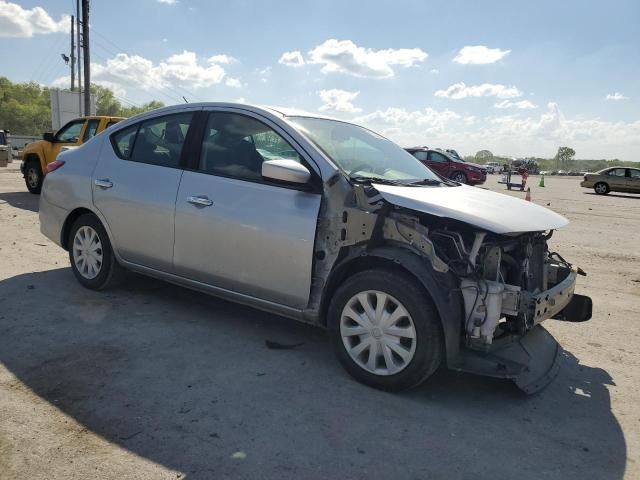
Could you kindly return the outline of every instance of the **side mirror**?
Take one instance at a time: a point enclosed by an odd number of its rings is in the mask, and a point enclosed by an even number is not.
[[[53,143],[55,142],[55,138],[53,133],[51,132],[45,132],[43,135],[43,139],[48,142]]]
[[[262,175],[264,178],[292,183],[299,184],[307,184],[311,175],[308,169],[300,163],[290,159],[275,159],[262,162]]]

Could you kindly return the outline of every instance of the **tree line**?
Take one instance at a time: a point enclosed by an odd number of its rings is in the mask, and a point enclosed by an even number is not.
[[[576,171],[598,171],[611,166],[622,166],[637,167],[639,163],[631,161],[622,161],[618,159],[575,159],[576,152],[573,148],[565,146],[560,146],[554,158],[526,157],[536,162],[541,170],[551,171],[555,170]],[[496,162],[501,165],[508,164],[513,158],[495,155],[490,150],[480,150],[474,155],[464,157],[466,161],[482,164],[492,162]]]
[[[51,114],[49,88],[34,82],[14,83],[5,77],[0,77],[0,129],[8,130],[14,134],[25,135],[38,135],[51,130]],[[116,98],[112,90],[103,86],[91,84],[91,92],[96,96],[96,115],[129,117],[143,112],[165,106],[162,102],[153,100],[140,106],[124,105]]]

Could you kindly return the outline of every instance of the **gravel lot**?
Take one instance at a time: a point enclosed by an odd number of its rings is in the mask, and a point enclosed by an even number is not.
[[[69,270],[67,254],[38,233],[38,197],[28,194],[15,162],[0,170],[0,479],[174,478],[417,479],[535,479],[550,478],[603,479],[640,478],[640,196],[614,194],[602,198],[578,187],[579,178],[548,177],[544,189],[532,178],[532,199],[568,217],[572,224],[554,235],[552,243],[561,254],[588,272],[577,288],[594,299],[594,318],[583,325],[549,321],[545,325],[566,349],[558,378],[546,390],[528,398],[509,382],[441,371],[417,390],[399,395],[385,394],[352,382],[334,358],[323,331],[136,275],[118,290],[96,293],[81,288]],[[265,340],[304,344],[296,350],[271,350],[265,347]],[[488,179],[487,188],[503,191],[496,174]]]

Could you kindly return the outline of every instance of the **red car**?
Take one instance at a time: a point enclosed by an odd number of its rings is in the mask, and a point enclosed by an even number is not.
[[[479,165],[467,162],[458,157],[446,152],[426,147],[413,147],[405,149],[433,171],[444,177],[460,183],[475,185],[483,184],[486,180],[486,169]]]

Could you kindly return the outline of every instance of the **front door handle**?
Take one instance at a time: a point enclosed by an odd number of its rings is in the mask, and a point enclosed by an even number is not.
[[[187,199],[188,202],[197,206],[211,206],[213,205],[213,201],[208,198],[209,197],[203,196],[189,196]]]
[[[94,182],[95,185],[101,188],[106,189],[111,188],[113,187],[113,183],[108,179],[96,179]]]

